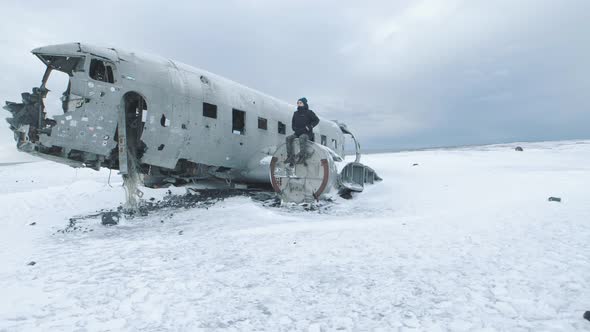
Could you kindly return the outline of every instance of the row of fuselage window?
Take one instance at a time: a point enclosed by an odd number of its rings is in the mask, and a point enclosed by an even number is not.
[[[92,59],[90,67],[90,77],[95,80],[110,83],[114,83],[114,78],[112,65],[103,61],[96,59]],[[232,133],[236,134],[245,135],[245,112],[237,109],[232,109]],[[203,103],[203,116],[215,119],[217,118],[217,105],[207,103]],[[268,121],[266,118],[258,117],[258,128],[264,130],[268,130]],[[278,121],[278,133],[285,135],[286,133],[286,125],[280,121]],[[325,135],[321,135],[321,144],[327,147],[327,138]],[[332,147],[337,150],[338,147],[337,140],[332,139]],[[163,115],[162,126],[166,126],[165,123],[166,119]]]
[[[232,133],[241,135],[245,135],[245,112],[237,109],[232,109]],[[217,117],[217,105],[212,104],[208,103],[203,103],[203,116],[206,117],[216,119]],[[268,130],[268,119],[260,117],[258,117],[258,128],[264,130]],[[285,135],[286,133],[286,124],[278,120],[278,133]],[[320,135],[322,145],[327,146],[327,137],[324,135]],[[332,144],[334,149],[337,149],[337,141],[334,139],[332,139]]]

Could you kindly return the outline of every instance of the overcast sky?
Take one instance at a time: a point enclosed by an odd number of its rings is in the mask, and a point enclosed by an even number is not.
[[[345,121],[356,134],[365,148],[409,148],[518,141],[590,138],[590,19],[590,0],[506,0],[320,1],[303,0],[185,1],[2,1],[1,5],[0,36],[0,100],[20,101],[20,94],[39,84],[45,66],[29,50],[44,45],[77,41],[156,54],[208,70],[292,103],[304,95],[310,100],[310,106],[324,117]],[[0,162],[18,157],[8,124],[0,124]],[[10,114],[1,109],[2,119]]]

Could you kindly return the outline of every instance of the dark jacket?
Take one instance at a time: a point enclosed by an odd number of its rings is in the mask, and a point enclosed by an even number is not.
[[[306,109],[298,110],[293,114],[292,123],[292,129],[297,137],[303,134],[308,134],[312,139],[313,133],[313,127],[317,126],[320,120],[319,119],[312,110]]]

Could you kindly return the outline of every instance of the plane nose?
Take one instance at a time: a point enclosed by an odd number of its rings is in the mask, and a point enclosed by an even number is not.
[[[80,47],[80,43],[67,43],[65,44],[49,45],[36,48],[31,51],[34,54],[45,54],[66,55],[73,55],[81,51]]]

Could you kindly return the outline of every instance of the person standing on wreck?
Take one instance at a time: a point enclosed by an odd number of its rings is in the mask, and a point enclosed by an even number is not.
[[[296,163],[304,162],[308,158],[307,143],[308,139],[314,141],[313,128],[318,125],[320,120],[313,111],[309,109],[307,100],[304,96],[297,101],[297,110],[294,112],[292,120],[292,129],[295,133],[286,137],[287,152],[287,158],[285,162],[292,166]],[[299,138],[300,152],[297,156],[293,156],[293,143],[295,138]]]

